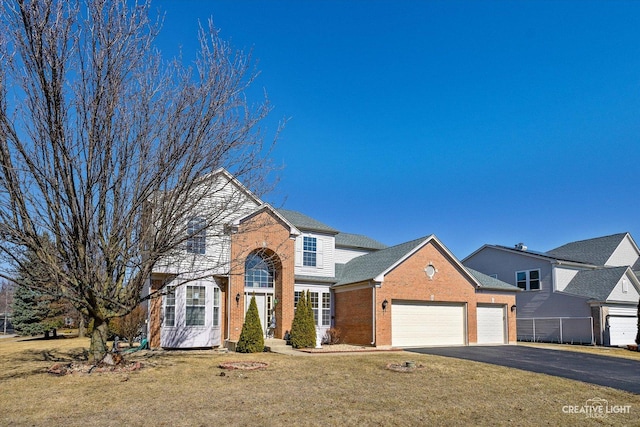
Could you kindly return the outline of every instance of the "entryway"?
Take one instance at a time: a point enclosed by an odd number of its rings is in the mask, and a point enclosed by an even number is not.
[[[252,291],[250,292],[245,292],[245,317],[251,301],[251,298],[255,296],[260,321],[263,331],[265,337],[269,337],[269,333],[272,333],[270,328],[274,315],[275,317],[274,304],[274,295],[271,293],[256,293]]]

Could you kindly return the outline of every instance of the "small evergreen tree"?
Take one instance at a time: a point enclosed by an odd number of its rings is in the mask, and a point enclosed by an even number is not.
[[[44,295],[36,290],[30,289],[24,286],[20,286],[15,290],[13,305],[13,324],[17,333],[24,335],[33,335],[44,334],[48,337],[50,330],[56,335],[56,330],[64,325],[63,315],[64,311],[61,303],[50,296]]]
[[[16,289],[14,294],[13,309],[14,314],[13,321],[16,332],[25,335],[33,335],[44,334],[48,338],[50,331],[56,336],[56,330],[64,325],[64,316],[67,307],[61,297],[56,280],[47,271],[42,262],[33,251],[27,251],[22,259],[15,278]],[[49,248],[51,244],[49,237],[44,234],[43,238]]]
[[[293,348],[301,348],[305,347],[306,342],[304,338],[304,327],[303,322],[306,317],[305,312],[306,312],[305,307],[306,303],[303,292],[297,303],[290,333],[290,341]]]
[[[310,343],[309,347],[316,347],[316,324],[313,307],[311,302],[311,298],[310,291],[307,290],[306,295],[307,312],[307,316],[305,324],[307,329],[307,334],[309,343]]]
[[[298,301],[290,334],[291,336],[291,343],[294,348],[302,348],[315,347],[315,326],[313,318],[313,312],[310,301],[310,294],[307,292],[303,293]]]
[[[262,352],[264,349],[264,335],[258,312],[255,295],[251,299],[249,308],[246,314],[245,319],[239,341],[236,347],[236,351],[242,353],[251,353]]]

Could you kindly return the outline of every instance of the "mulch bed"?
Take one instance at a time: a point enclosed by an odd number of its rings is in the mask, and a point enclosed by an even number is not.
[[[405,362],[400,364],[396,363],[389,363],[386,365],[386,369],[391,370],[397,372],[408,373],[423,369],[426,367],[421,364],[417,364],[414,362]]]
[[[124,373],[136,371],[142,369],[143,365],[140,361],[136,362],[123,362],[117,365],[99,364],[95,365],[87,363],[78,362],[62,363],[57,363],[47,369],[48,373],[61,376],[63,375],[80,374],[103,373]]]
[[[345,344],[334,344],[330,345],[325,345],[321,348],[308,348],[296,349],[299,351],[310,353],[333,353],[356,352],[370,352],[393,351],[398,351],[401,349],[393,348],[384,348],[368,346],[364,346]]]
[[[265,362],[249,361],[239,361],[235,362],[228,362],[222,363],[218,366],[223,369],[234,370],[252,370],[263,369],[268,368],[269,364]]]

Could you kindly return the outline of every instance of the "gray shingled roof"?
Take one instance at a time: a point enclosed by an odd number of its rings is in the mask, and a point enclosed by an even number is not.
[[[389,268],[412,250],[427,239],[429,237],[423,237],[418,239],[360,256],[348,262],[344,267],[343,273],[336,284],[336,286],[370,280],[374,278]]]
[[[333,234],[337,234],[339,231],[325,224],[299,212],[290,210],[282,209],[276,209],[280,214],[296,227],[301,230],[317,231],[327,233]]]
[[[587,270],[579,271],[563,291],[563,292],[590,298],[599,301],[605,301],[625,273],[628,267],[625,266],[621,267],[616,267],[591,270]]]
[[[480,283],[482,289],[494,290],[513,291],[517,292],[521,289],[517,287],[502,281],[496,278],[491,277],[482,273],[467,267],[465,267],[468,272]]]
[[[341,232],[335,236],[335,240],[336,246],[350,247],[353,248],[374,249],[377,250],[386,248],[387,246],[373,239],[363,235],[357,234],[345,233]]]
[[[552,256],[558,258],[596,265],[604,265],[613,253],[627,233],[621,233],[612,235],[568,243],[557,248],[551,250],[546,253]]]

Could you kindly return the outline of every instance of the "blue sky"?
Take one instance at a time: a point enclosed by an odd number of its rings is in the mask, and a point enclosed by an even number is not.
[[[566,242],[627,231],[640,241],[638,160],[640,156],[640,2],[535,1],[230,1],[164,0],[153,3],[167,14],[158,46],[170,56],[181,46],[187,60],[193,52],[198,20],[205,22],[211,15],[223,38],[239,49],[251,50],[261,73],[250,96],[266,91],[275,109],[263,126],[272,135],[280,119],[290,118],[273,154],[274,163],[283,166],[277,190],[263,199],[273,204],[302,212],[343,231],[365,234],[390,246],[433,233],[461,259],[485,243],[511,245],[522,241],[533,250],[548,250]]]

